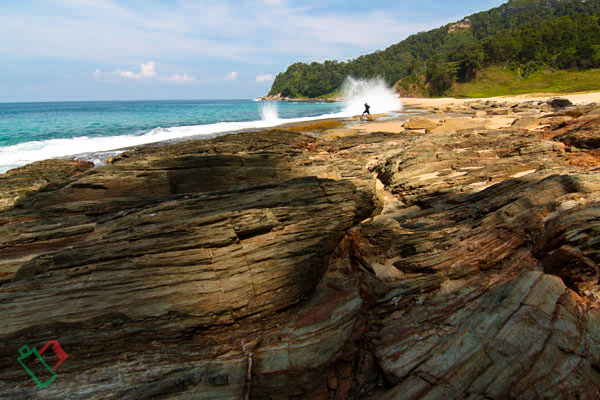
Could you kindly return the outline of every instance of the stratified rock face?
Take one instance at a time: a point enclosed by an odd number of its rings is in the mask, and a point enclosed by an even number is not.
[[[387,384],[394,387],[389,392],[373,397],[410,399],[431,398],[574,398],[578,394],[585,398],[595,398],[599,392],[598,370],[600,337],[598,333],[600,289],[597,266],[590,258],[596,252],[590,242],[599,237],[590,231],[598,222],[588,218],[599,206],[597,191],[600,187],[597,177],[588,175],[535,175],[509,180],[474,194],[461,195],[403,212],[379,216],[353,230],[356,255],[364,275],[375,275],[372,282],[387,281],[383,290],[373,283],[364,290],[373,293],[375,288],[386,294],[377,299],[371,311],[373,350]],[[396,268],[402,274],[391,278],[387,274],[379,274],[387,268]],[[578,257],[566,252],[567,245]]]
[[[0,213],[0,259],[4,279],[0,283],[0,398],[93,399],[195,398],[318,399],[372,398],[409,399],[599,398],[600,394],[600,313],[599,259],[600,181],[596,172],[573,170],[563,143],[541,139],[535,132],[475,130],[422,135],[370,134],[326,141],[282,131],[246,133],[125,153],[109,165],[91,170],[20,200],[19,207]],[[58,367],[56,381],[40,390],[16,360],[21,346],[40,346],[57,339],[70,357]]]
[[[20,198],[29,192],[35,191],[57,182],[61,182],[74,175],[79,174],[93,167],[93,163],[82,161],[59,159],[52,159],[33,163],[22,167],[10,170],[4,174],[0,174],[0,211],[8,209],[14,206]]]
[[[510,178],[518,178],[535,172],[559,167],[565,156],[563,143],[541,140],[536,133],[507,131],[493,131],[473,130],[468,132],[451,133],[443,133],[418,137],[408,143],[392,156],[379,163],[375,168],[380,179],[393,194],[407,205],[422,204],[428,201],[457,194],[479,191]]]
[[[200,393],[203,398],[233,398],[243,396],[249,351],[257,354],[256,366],[262,374],[291,373],[330,365],[350,334],[362,302],[356,289],[341,282],[320,288],[319,294],[303,302],[321,280],[345,232],[372,212],[374,183],[362,163],[348,168],[361,168],[373,187],[367,197],[349,180],[320,178],[314,175],[343,174],[343,170],[312,162],[302,147],[315,139],[293,134],[250,134],[237,138],[172,146],[123,156],[119,162],[84,173],[56,188],[27,197],[20,208],[1,214],[0,243],[4,263],[17,272],[0,286],[1,398],[24,398],[38,395],[44,398],[147,398],[156,396]],[[57,340],[70,357],[59,367],[60,378],[41,392],[16,361],[22,345],[42,347],[49,340]],[[271,382],[265,390],[291,390],[292,376]],[[311,169],[316,173],[300,177],[297,171]],[[301,383],[299,393],[310,393],[312,389]],[[260,149],[274,146],[274,152]]]
[[[357,268],[362,271],[363,291],[372,295],[367,335],[372,339],[372,351],[383,373],[383,382],[392,389],[374,392],[373,398],[406,399],[516,398],[525,399],[552,398],[597,398],[600,394],[600,330],[600,286],[598,270],[598,212],[600,204],[600,179],[596,173],[579,173],[563,168],[565,152],[554,142],[545,142],[529,134],[509,132],[474,132],[464,135],[415,138],[396,154],[382,161],[374,169],[403,204],[385,208],[383,213],[351,230]]]

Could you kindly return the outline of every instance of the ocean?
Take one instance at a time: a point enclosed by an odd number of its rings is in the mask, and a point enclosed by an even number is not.
[[[368,101],[371,106],[371,112],[379,113],[400,110],[403,106],[397,96],[381,79],[370,81],[351,81],[344,102],[263,102],[252,100],[132,101],[0,103],[0,173],[36,161],[59,157],[70,157],[92,161],[99,166],[109,157],[120,153],[124,148],[151,143],[177,140],[193,137],[211,137],[221,134],[243,130],[273,127],[287,123],[329,118],[340,118],[361,114],[363,110],[363,101]]]
[[[98,162],[112,150],[149,143],[199,136],[209,137],[219,134],[247,129],[272,127],[286,123],[315,119],[346,116],[344,103],[294,102],[261,102],[250,100],[199,100],[195,101],[124,101],[78,102],[12,103],[0,103],[0,172],[38,160],[88,153],[81,158],[98,156]]]

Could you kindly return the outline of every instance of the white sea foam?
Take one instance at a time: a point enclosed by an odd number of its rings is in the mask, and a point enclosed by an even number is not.
[[[88,137],[84,136],[66,139],[56,139],[27,142],[0,148],[0,174],[10,169],[44,159],[70,156],[85,153],[97,153],[122,148],[195,136],[204,136],[250,129],[256,129],[272,127],[288,123],[330,118],[339,118],[347,115],[343,113],[334,113],[313,117],[282,119],[278,117],[276,105],[268,106],[263,113],[264,119],[255,121],[235,122],[224,122],[212,124],[187,126],[164,128],[158,127],[142,135],[124,135],[104,137]]]
[[[27,142],[0,148],[0,174],[10,169],[37,161],[52,158],[72,156],[77,154],[90,153],[86,158],[100,165],[103,161],[103,157],[98,158],[98,154],[112,150],[152,143],[179,139],[194,136],[205,136],[249,129],[255,129],[266,128],[289,123],[331,118],[342,118],[361,114],[364,109],[364,101],[371,105],[371,113],[382,113],[401,110],[402,104],[397,95],[385,83],[383,79],[359,80],[348,77],[344,83],[343,88],[343,94],[346,105],[343,111],[314,117],[292,118],[280,118],[278,114],[278,107],[277,102],[262,102],[260,106],[262,120],[239,122],[224,122],[212,124],[163,128],[158,127],[142,135],[124,135],[104,137],[88,137],[84,136],[66,139],[56,139]]]

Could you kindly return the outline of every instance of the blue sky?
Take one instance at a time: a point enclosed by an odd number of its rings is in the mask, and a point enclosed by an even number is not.
[[[360,1],[317,0],[311,1],[277,0],[247,1],[220,0],[214,1],[169,0],[0,0],[0,102],[33,101],[162,99],[216,99],[253,98],[267,93],[275,75],[295,61],[311,62],[329,59],[346,60],[387,47],[402,40],[411,34],[435,28],[476,12],[499,6],[504,0],[432,1],[428,0]]]

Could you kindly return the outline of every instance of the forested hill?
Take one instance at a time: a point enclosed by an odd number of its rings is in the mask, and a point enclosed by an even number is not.
[[[347,62],[329,61],[322,63],[296,63],[288,67],[286,71],[277,75],[269,94],[290,97],[303,97],[312,98],[326,96],[335,92],[339,88],[346,76],[361,78],[383,77],[391,86],[399,81],[421,80],[428,93],[434,95],[441,95],[456,81],[468,81],[474,78],[479,70],[487,66],[499,64],[506,68],[517,69],[524,75],[547,66],[558,69],[584,69],[600,67],[600,0],[510,0],[509,2],[491,10],[474,14],[456,23],[451,23],[437,29],[416,34],[382,51],[378,51]]]

